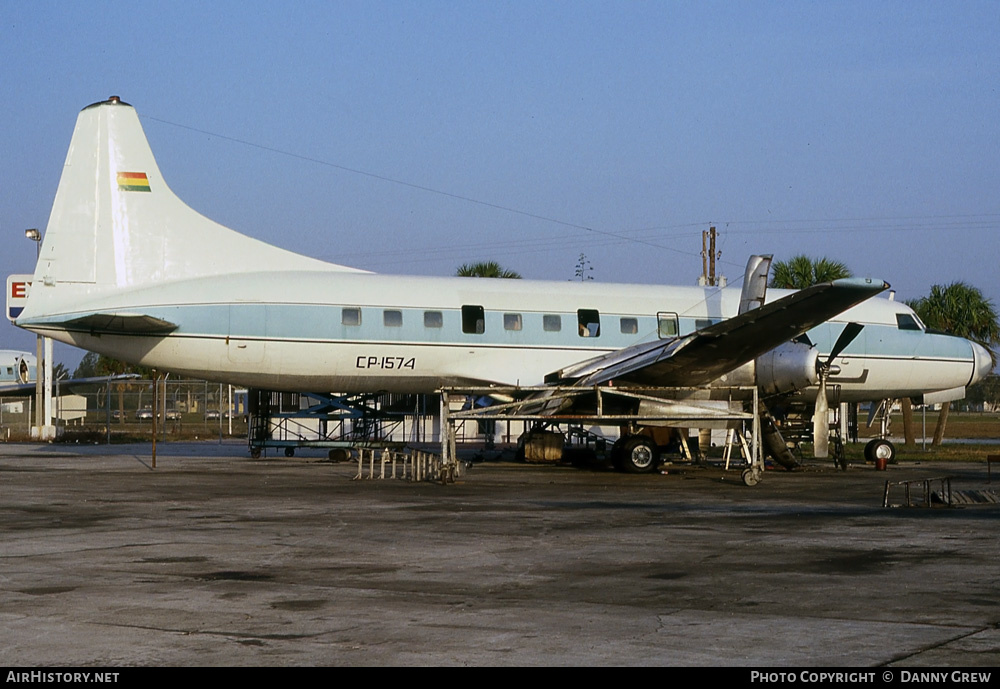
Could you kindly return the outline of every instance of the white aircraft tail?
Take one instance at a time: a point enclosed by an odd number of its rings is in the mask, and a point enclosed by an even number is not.
[[[280,270],[353,270],[289,252],[240,234],[211,221],[187,206],[169,189],[160,172],[133,107],[116,97],[88,106],[79,114],[34,274],[34,285],[52,287],[73,283],[75,293],[90,294],[200,276]],[[47,292],[64,291],[34,288],[32,296]]]

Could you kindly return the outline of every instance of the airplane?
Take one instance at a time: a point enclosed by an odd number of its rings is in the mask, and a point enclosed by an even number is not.
[[[0,350],[0,397],[22,397],[31,396],[36,393],[37,359],[35,355],[28,352],[15,350]],[[130,380],[138,378],[138,374],[114,374],[110,376],[98,376],[62,379],[58,381],[58,394],[74,394],[80,390],[96,384],[104,384],[110,381]]]
[[[0,396],[27,394],[34,394],[35,390],[36,360],[35,356],[27,352],[2,349],[0,353]]]
[[[763,396],[800,395],[825,411],[828,386],[838,385],[842,402],[909,397],[922,401],[956,399],[992,368],[988,350],[966,339],[929,332],[909,306],[891,300],[870,298],[888,288],[888,284],[868,277],[839,280],[798,291],[766,290],[769,257],[751,257],[742,289],[381,275],[292,253],[233,231],[195,212],[171,191],[158,168],[134,108],[115,96],[84,108],[78,116],[25,307],[13,322],[21,328],[121,360],[187,376],[270,390],[426,393],[457,386],[515,386],[540,391],[557,386],[676,386],[728,389],[735,385],[756,385]]]

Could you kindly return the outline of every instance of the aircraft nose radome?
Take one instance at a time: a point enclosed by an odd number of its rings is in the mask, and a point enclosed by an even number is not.
[[[986,377],[991,371],[993,367],[992,360],[990,353],[986,348],[977,343],[973,342],[972,345],[974,357],[974,369],[970,385],[975,383]]]

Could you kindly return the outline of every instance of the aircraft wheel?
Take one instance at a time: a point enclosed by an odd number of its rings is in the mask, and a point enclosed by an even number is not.
[[[250,453],[252,458],[255,459],[259,459],[261,456],[261,449],[256,447],[251,449]]]
[[[762,478],[762,471],[758,468],[747,468],[742,474],[742,479],[745,485],[749,487],[752,487],[758,484]]]
[[[651,438],[643,436],[634,436],[626,441],[621,448],[620,461],[622,468],[626,473],[633,473],[637,474],[653,472],[656,468],[659,458],[659,452],[656,445]]]
[[[343,448],[334,448],[329,451],[328,455],[330,462],[344,462],[349,460],[349,451]]]
[[[294,456],[294,448],[290,447],[286,447],[284,450],[285,457],[286,457],[290,458]]]
[[[864,452],[865,459],[870,462],[874,463],[881,459],[888,463],[892,463],[895,461],[896,451],[894,446],[890,441],[883,439],[873,439],[867,443]]]

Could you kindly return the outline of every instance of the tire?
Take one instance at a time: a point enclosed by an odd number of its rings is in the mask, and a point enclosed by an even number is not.
[[[759,468],[748,468],[742,472],[742,479],[745,485],[749,487],[753,487],[759,483],[763,477]]]
[[[256,447],[251,449],[250,453],[252,458],[255,459],[259,459],[261,456],[261,449]]]
[[[331,462],[345,462],[350,459],[350,455],[349,451],[343,448],[334,448],[329,450],[328,457]]]
[[[864,454],[866,461],[876,463],[879,459],[883,459],[887,463],[894,463],[896,454],[895,446],[889,441],[884,439],[873,439],[866,444]]]
[[[650,438],[643,436],[632,436],[622,445],[620,453],[620,462],[622,470],[627,473],[640,474],[654,472],[659,464],[659,452],[655,443]]]
[[[285,457],[289,458],[293,457],[295,452],[294,448],[290,447],[285,447],[284,452]]]

